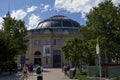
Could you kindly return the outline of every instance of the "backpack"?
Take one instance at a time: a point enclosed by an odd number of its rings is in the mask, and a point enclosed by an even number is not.
[[[24,74],[27,74],[27,68],[25,67],[23,71]]]
[[[28,73],[26,72],[28,71],[24,71],[24,74]]]
[[[40,74],[42,72],[40,67],[38,67],[36,71],[37,74]]]

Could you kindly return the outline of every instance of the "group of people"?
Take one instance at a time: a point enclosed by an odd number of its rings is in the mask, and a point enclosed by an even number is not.
[[[70,72],[69,74],[70,71],[70,65],[66,64],[62,64],[61,68],[62,66],[62,72],[64,72],[65,76],[69,76]],[[74,67],[72,68],[71,69],[72,71],[73,69],[73,76],[75,76],[76,72],[76,68]]]
[[[65,75],[67,75],[70,69],[70,66],[65,64],[62,64],[62,73],[63,71]]]
[[[28,64],[24,64],[24,66],[22,72],[21,80],[28,80],[29,73],[31,76],[33,73],[33,64],[27,65]],[[41,65],[38,65],[35,71],[36,71],[37,76],[37,80],[43,80],[43,76],[42,73],[43,69],[42,69]]]

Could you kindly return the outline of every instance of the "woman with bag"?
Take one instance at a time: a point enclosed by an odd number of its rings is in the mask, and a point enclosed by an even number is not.
[[[23,70],[21,78],[21,80],[28,80],[28,68],[27,64],[24,64]]]

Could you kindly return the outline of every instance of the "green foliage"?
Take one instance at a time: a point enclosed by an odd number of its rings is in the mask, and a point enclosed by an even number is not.
[[[27,48],[26,44],[28,40],[25,38],[27,34],[27,30],[25,26],[24,21],[20,20],[16,20],[11,18],[12,17],[7,17],[5,18],[4,19],[3,27],[4,25],[3,29],[10,42],[9,46],[10,46],[11,49],[15,49],[15,52],[14,50],[10,51],[13,53],[14,52],[19,53],[24,52],[25,53]]]
[[[86,27],[90,30],[91,30],[93,34],[97,34],[93,37],[92,35],[91,38],[92,39],[96,40],[94,39],[99,38],[100,47],[102,56],[105,56],[106,53],[108,59],[109,59],[110,62],[111,60],[111,58],[115,58],[115,57],[114,53],[115,54],[120,57],[119,55],[120,51],[119,50],[120,44],[119,40],[120,40],[120,15],[119,17],[120,13],[120,6],[115,6],[111,0],[106,0],[106,1],[99,4],[98,7],[94,7],[87,16],[87,23]]]
[[[25,26],[24,21],[20,20],[16,20],[11,18],[12,17],[7,17],[3,19],[5,20],[3,24],[4,27],[3,28],[5,32],[5,34],[10,35],[7,37],[11,37],[10,41],[11,40],[10,46],[12,46],[11,49],[14,49],[15,48],[18,54],[19,53],[24,52],[25,53],[27,48],[26,43],[29,41],[25,38],[27,34],[27,30]]]
[[[83,47],[82,40],[81,40],[78,38],[73,38],[69,40],[68,41],[62,48],[63,51],[65,55],[65,58],[71,61],[72,62],[78,62],[79,60],[83,60],[85,56],[82,52],[83,52]]]
[[[115,77],[117,78],[110,79],[113,80],[120,80],[120,77]]]
[[[7,69],[4,67],[6,64],[6,67],[9,67],[9,63],[10,65],[14,60],[15,62],[15,58],[20,54],[22,54],[26,52],[27,48],[27,44],[28,40],[26,38],[27,33],[27,29],[26,29],[24,21],[20,20],[16,20],[12,18],[9,16],[5,17],[4,20],[3,27],[0,31],[0,68]]]
[[[100,80],[97,78],[91,78],[87,77],[87,69],[83,69],[81,73],[81,71],[82,70],[78,69],[77,68],[76,75],[75,77],[80,80]]]
[[[89,13],[86,17],[87,18],[86,25],[81,27],[80,26],[79,32],[80,30],[80,36],[79,38],[75,38],[68,41],[62,48],[63,51],[65,55],[65,58],[72,61],[77,61],[81,60],[81,61],[90,65],[94,65],[95,64],[96,54],[96,48],[97,38],[99,43],[100,49],[101,61],[102,63],[106,63],[106,62],[110,63],[112,59],[116,59],[116,62],[117,64],[120,57],[120,5],[116,6],[115,6],[111,0],[105,0],[105,1],[101,3],[96,7],[93,8]]]

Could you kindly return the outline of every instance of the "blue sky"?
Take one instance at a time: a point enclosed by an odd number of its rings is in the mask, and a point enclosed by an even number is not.
[[[18,20],[20,19],[24,20],[26,25],[28,29],[32,29],[36,27],[36,26],[39,22],[55,15],[59,15],[58,14],[67,16],[68,17],[79,22],[81,25],[85,25],[86,20],[85,15],[88,14],[91,8],[96,6],[101,2],[105,0],[1,0],[0,5],[0,27],[3,22],[3,21],[2,17],[6,15],[8,11],[10,12],[11,16],[12,17]],[[111,0],[116,4],[120,3],[120,0]]]

